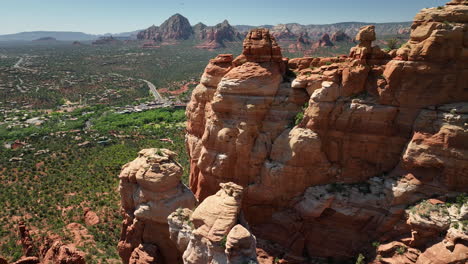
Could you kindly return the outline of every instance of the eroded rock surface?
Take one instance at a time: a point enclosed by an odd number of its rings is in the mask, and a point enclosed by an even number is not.
[[[242,187],[233,183],[220,183],[221,189],[214,195],[208,197],[193,211],[186,209],[180,209],[170,215],[168,219],[170,228],[171,238],[177,245],[180,250],[184,251],[183,258],[183,262],[187,264],[226,263],[238,264],[249,263],[256,263],[256,239],[246,227],[247,225],[240,214],[243,191]]]
[[[45,255],[41,263],[50,264],[54,263],[67,264],[86,264],[85,257],[85,253],[82,252],[75,247],[70,245],[65,245],[59,241],[55,241]]]
[[[177,250],[176,244],[170,238],[167,217],[179,207],[194,209],[196,201],[191,191],[181,183],[182,168],[175,160],[176,154],[166,149],[143,149],[135,160],[123,166],[120,176],[120,191],[122,199],[122,206],[124,217],[122,232],[118,247],[119,254],[124,263],[181,263],[182,252]]]
[[[250,225],[250,229],[258,239],[275,246],[275,254],[288,263],[305,263],[313,257],[352,258],[373,241],[393,244],[379,250],[390,263],[426,263],[437,254],[450,261],[441,263],[462,263],[466,258],[466,236],[447,224],[455,219],[429,215],[428,223],[406,211],[408,207],[430,198],[449,199],[468,191],[468,130],[467,126],[468,88],[468,7],[465,1],[453,1],[442,8],[424,9],[416,16],[412,28],[410,41],[390,55],[373,44],[376,38],[374,25],[363,27],[356,36],[357,46],[351,49],[349,56],[330,58],[301,58],[289,60],[283,57],[274,37],[265,29],[252,30],[244,40],[244,53],[234,60],[228,55],[220,56],[210,62],[187,108],[187,146],[190,156],[190,187],[201,202],[219,191],[219,183],[234,182],[244,188],[241,212]],[[410,250],[399,254],[399,242]],[[434,232],[423,232],[421,226],[430,226]],[[442,245],[452,248],[446,252],[438,248]],[[440,243],[435,239],[445,232]],[[399,255],[406,260],[398,262]]]

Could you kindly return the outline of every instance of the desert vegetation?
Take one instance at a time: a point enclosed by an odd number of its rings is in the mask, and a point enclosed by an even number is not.
[[[184,145],[184,110],[164,109],[155,109],[139,113],[120,114],[110,107],[97,106],[75,110],[70,113],[57,113],[40,115],[46,120],[41,126],[17,127],[4,124],[0,126],[0,141],[5,142],[22,142],[20,147],[13,149],[2,148],[0,155],[0,179],[2,183],[0,187],[0,205],[3,209],[0,214],[0,255],[8,256],[12,261],[22,256],[21,246],[17,244],[16,224],[22,219],[30,228],[34,240],[39,242],[48,237],[58,236],[66,242],[77,242],[76,235],[66,227],[71,223],[78,223],[85,227],[88,236],[82,237],[78,247],[88,253],[89,263],[96,263],[100,260],[118,259],[116,247],[120,230],[121,217],[119,212],[118,175],[122,165],[135,158],[140,149],[151,147],[163,147],[172,149],[180,154],[178,159],[185,169],[184,180],[187,180],[188,163]],[[85,210],[93,210],[99,217],[99,223],[95,225],[87,225],[84,216]],[[25,115],[21,111],[18,115]]]

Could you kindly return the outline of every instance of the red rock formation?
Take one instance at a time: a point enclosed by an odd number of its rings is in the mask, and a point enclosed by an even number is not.
[[[47,252],[43,258],[42,263],[52,263],[75,264],[86,264],[85,258],[85,254],[74,247],[69,245],[64,245],[61,241],[56,241]]]
[[[129,260],[129,264],[159,264],[163,263],[160,258],[160,254],[157,247],[155,245],[149,244],[141,244],[136,248],[135,248],[131,255]]]
[[[173,213],[168,218],[171,238],[177,245],[178,249],[184,251],[183,258],[184,263],[189,264],[222,263],[238,264],[255,262],[256,257],[255,248],[256,242],[255,238],[246,227],[247,225],[240,215],[243,188],[233,183],[220,184],[221,189],[216,194],[206,198],[193,212],[187,209],[180,209]]]
[[[218,190],[219,183],[235,179],[239,183],[247,184],[254,175],[244,164],[249,161],[249,154],[255,146],[255,139],[250,133],[258,134],[262,132],[259,125],[267,118],[265,125],[273,125],[282,111],[286,116],[295,114],[288,112],[288,108],[300,107],[305,100],[296,103],[298,90],[288,90],[286,86],[281,86],[285,65],[282,59],[280,49],[267,30],[261,29],[251,31],[244,42],[244,52],[232,62],[219,58],[208,65],[203,76],[200,84],[194,91],[191,102],[187,107],[187,115],[190,121],[187,128],[189,132],[187,139],[188,148],[191,155],[191,188],[198,197],[204,198]],[[202,138],[208,133],[223,140],[224,144],[218,144],[215,140],[202,142]],[[231,118],[232,109],[239,109],[242,118]],[[276,112],[269,111],[269,106],[273,106]],[[280,95],[276,102],[274,99],[276,94]],[[246,98],[250,98],[246,104]],[[225,155],[235,155],[230,157]]]
[[[341,31],[336,31],[336,32],[332,34],[331,41],[336,42],[341,42],[350,41],[352,40],[345,32]]]
[[[98,215],[89,208],[85,208],[84,218],[85,220],[86,225],[93,226],[93,225],[97,225],[100,221]]]
[[[240,41],[242,38],[239,32],[238,32],[229,24],[227,20],[224,20],[223,22],[213,27],[204,27],[201,25],[197,26],[198,30],[197,34],[201,39],[206,41],[197,46],[198,48],[207,49],[215,49],[225,47],[224,42]]]
[[[137,39],[142,40],[161,41],[162,41],[162,36],[160,32],[159,31],[159,27],[158,27],[154,25],[145,30],[141,31],[137,34]]]
[[[309,47],[310,49],[311,41],[307,32],[300,34],[296,41],[296,43],[291,44],[288,46],[288,50],[290,53],[301,52],[307,50]]]
[[[454,1],[443,8],[424,9],[416,16],[409,42],[398,50],[395,59],[371,44],[375,39],[374,26],[363,27],[356,38],[360,43],[350,51],[350,57],[332,58],[304,58],[291,60],[288,65],[298,76],[294,79],[287,68],[274,38],[264,29],[251,31],[246,37],[243,54],[233,61],[226,55],[210,62],[187,108],[187,145],[191,160],[190,187],[201,201],[217,192],[219,183],[231,181],[244,187],[244,197],[241,210],[256,237],[276,246],[274,253],[291,263],[305,263],[311,257],[351,258],[363,249],[370,248],[370,240],[394,244],[379,250],[388,263],[398,263],[404,259],[410,263],[428,263],[428,259],[446,259],[458,264],[466,260],[466,236],[449,225],[439,225],[440,215],[429,213],[430,223],[426,223],[405,208],[429,197],[449,198],[456,192],[468,192],[468,132],[465,127],[468,122],[468,88],[466,26],[468,22],[468,6]],[[442,244],[434,243],[438,232],[448,232]],[[397,243],[403,243],[408,249],[401,259]],[[460,221],[460,216],[450,216],[449,221]],[[261,244],[265,252],[270,250]]]
[[[282,58],[281,49],[277,43],[274,37],[270,35],[268,30],[264,29],[254,29],[249,32],[245,39],[243,43],[243,52],[234,62],[235,65],[239,65],[245,62],[253,62],[257,63],[268,62],[282,62]]]
[[[72,245],[65,245],[57,238],[53,239],[47,238],[45,242],[38,248],[34,247],[34,242],[31,237],[28,229],[24,222],[20,222],[18,226],[21,246],[23,246],[23,257],[13,264],[34,264],[43,263],[80,264],[85,264],[85,254]],[[7,264],[6,260],[0,259],[0,263]]]
[[[23,250],[23,256],[27,257],[31,257],[36,256],[37,258],[37,250],[34,245],[33,241],[30,235],[29,230],[25,224],[25,223],[21,221],[21,222],[18,223],[18,233],[20,237],[20,242],[22,246]]]
[[[142,31],[137,34],[137,39],[142,40],[160,41],[181,40],[185,40],[191,37],[194,33],[192,28],[187,18],[179,14],[175,14],[169,18],[165,21],[158,27],[154,25],[145,30]]]
[[[317,42],[313,44],[312,49],[316,49],[322,47],[330,47],[335,45],[331,42],[329,34],[326,33],[321,36],[321,38]]]
[[[154,263],[150,261],[165,263],[180,263],[182,255],[177,249],[175,244],[170,240],[167,216],[180,207],[193,209],[196,201],[191,192],[181,182],[182,168],[174,159],[177,154],[165,149],[145,149],[139,152],[139,157],[124,166],[120,176],[120,189],[124,219],[122,232],[118,247],[119,254],[124,263]]]

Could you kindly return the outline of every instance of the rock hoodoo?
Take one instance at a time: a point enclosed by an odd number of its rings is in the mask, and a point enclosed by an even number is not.
[[[143,259],[149,259],[158,263],[181,263],[182,254],[170,238],[167,217],[179,207],[193,209],[196,203],[194,196],[181,182],[182,168],[175,160],[176,154],[166,149],[145,149],[139,152],[139,157],[124,166],[120,175],[120,191],[122,199],[122,207],[124,214],[123,228],[118,247],[119,254],[124,263],[145,263],[136,260]]]
[[[184,251],[183,258],[184,263],[191,264],[218,263],[230,263],[234,264],[251,263],[256,263],[256,242],[255,237],[251,234],[245,221],[240,214],[243,188],[233,183],[221,183],[221,188],[216,194],[206,198],[193,212],[187,209],[179,209],[168,217],[169,222],[171,237],[178,246],[179,249]]]
[[[468,145],[467,115],[468,99],[467,59],[468,41],[468,7],[466,1],[453,1],[444,7],[424,9],[415,17],[410,40],[391,56],[371,43],[376,39],[374,26],[363,27],[355,37],[359,44],[351,50],[349,57],[283,59],[275,38],[265,29],[253,29],[244,40],[244,52],[234,60],[227,54],[210,61],[187,107],[187,145],[190,156],[190,187],[201,202],[218,192],[221,182],[234,182],[244,188],[241,211],[262,249],[282,258],[289,263],[304,263],[314,257],[341,259],[353,258],[363,250],[372,251],[372,240],[381,243],[375,254],[389,263],[403,257],[412,263],[423,263],[437,255],[454,263],[466,261],[467,243],[463,217],[449,213],[466,207],[466,199],[455,205],[450,201],[468,191]],[[438,198],[442,203],[425,211],[430,198]],[[438,217],[436,210],[445,217]]]
[[[140,152],[140,157],[125,166],[120,177],[124,183],[130,176],[150,178],[159,183],[159,191],[153,191],[152,197],[162,196],[166,199],[157,202],[149,201],[152,207],[153,215],[144,220],[140,220],[138,209],[134,212],[133,224],[129,226],[129,217],[126,212],[122,237],[119,245],[119,252],[124,263],[136,264],[151,263],[185,263],[189,264],[224,263],[235,264],[256,263],[256,239],[248,229],[248,225],[240,211],[242,203],[243,187],[230,182],[220,184],[220,190],[215,194],[206,198],[195,210],[192,193],[180,197],[177,192],[181,189],[188,193],[185,186],[176,186],[170,182],[177,183],[177,176],[179,169],[174,168],[173,153],[163,149],[164,154],[155,154],[155,149],[147,149]],[[161,168],[158,179],[154,176],[155,168]],[[121,189],[126,193],[127,184],[121,184]],[[167,192],[161,192],[163,185]],[[167,215],[168,211],[173,213]]]

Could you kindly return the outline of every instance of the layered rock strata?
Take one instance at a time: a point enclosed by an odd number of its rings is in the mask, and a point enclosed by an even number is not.
[[[190,187],[200,201],[216,193],[223,182],[233,182],[245,188],[241,210],[256,237],[275,246],[275,254],[289,263],[304,263],[315,257],[351,258],[373,241],[403,243],[405,247],[417,249],[410,259],[413,263],[424,263],[439,247],[433,233],[420,240],[412,237],[419,229],[407,207],[432,197],[446,200],[468,191],[468,137],[466,109],[468,105],[468,7],[465,1],[453,1],[441,8],[423,9],[415,18],[412,28],[411,39],[394,54],[388,54],[371,43],[376,39],[374,26],[363,27],[356,37],[358,45],[352,49],[348,57],[330,58],[305,58],[290,60],[283,58],[274,38],[264,29],[253,30],[245,37],[243,54],[235,59],[228,55],[219,56],[208,64],[187,108],[188,121],[186,142],[190,157]],[[452,240],[453,228],[446,226],[438,231],[447,232],[443,241],[451,241],[449,255],[461,264],[467,257],[455,252],[466,252],[464,230]]]
[[[139,156],[133,161],[124,165],[119,177],[122,208],[124,220],[121,236],[118,246],[119,255],[124,263],[182,263],[182,251],[178,251],[176,245],[170,238],[167,217],[179,207],[193,209],[197,203],[192,193],[181,181],[183,169],[175,160],[176,154],[166,149],[144,149],[139,152]]]
[[[202,24],[198,24],[193,27],[197,29],[196,34],[198,38],[204,41],[204,42],[196,46],[199,48],[206,49],[214,49],[221,48],[225,47],[225,42],[241,41],[242,37],[240,33],[235,30],[228,22],[229,21],[225,20],[223,22],[218,24],[213,27],[207,27]]]
[[[247,225],[240,214],[243,188],[233,183],[222,183],[219,190],[216,194],[206,198],[193,212],[188,209],[180,209],[173,213],[168,217],[171,239],[176,243],[179,250],[184,251],[183,258],[183,263],[190,264],[223,263],[233,264],[256,263],[256,239],[250,232]]]

